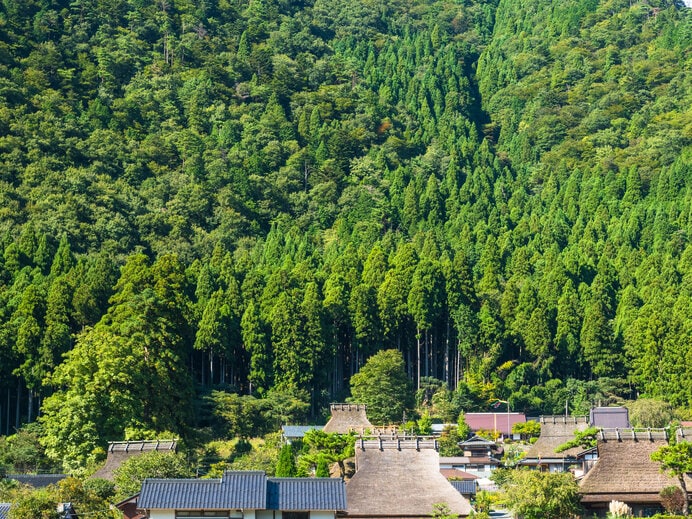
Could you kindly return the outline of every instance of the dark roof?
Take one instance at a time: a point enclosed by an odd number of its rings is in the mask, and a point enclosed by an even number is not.
[[[35,488],[42,488],[52,484],[55,484],[68,477],[64,474],[7,474],[6,478],[18,481],[19,483],[31,486]]]
[[[267,478],[265,473],[261,471],[245,471],[243,472],[226,472],[222,479],[146,479],[143,484],[138,503],[139,508],[144,510],[153,509],[266,509]]]
[[[7,519],[11,505],[11,503],[0,503],[0,519]]]
[[[522,423],[526,422],[526,417],[524,413],[465,413],[465,421],[472,431],[485,430],[496,430],[507,437],[511,434],[511,427],[516,423]]]
[[[467,499],[458,493],[440,472],[438,452],[433,448],[415,448],[415,442],[410,441],[410,446],[402,442],[383,442],[382,448],[365,443],[365,448],[361,448],[360,443],[356,441],[356,472],[346,486],[348,508],[347,515],[351,517],[419,517],[430,516],[435,503],[447,503],[452,513],[467,517],[470,512],[470,505]]]
[[[606,428],[630,428],[628,408],[624,407],[595,407],[590,409],[590,422],[591,426]]]
[[[277,510],[296,511],[321,510],[346,511],[345,485],[341,479],[319,478],[267,478],[263,471],[226,471],[221,479],[145,479],[138,502],[138,509],[146,510],[155,509],[169,509],[190,510],[194,509],[217,510],[239,509],[250,510]]]
[[[282,425],[282,433],[285,438],[303,438],[306,432],[310,430],[322,430],[325,426],[317,425],[310,425],[306,426],[298,425]]]
[[[484,438],[477,435],[475,435],[469,439],[459,443],[460,446],[472,446],[493,447],[497,447],[497,444],[493,441]]]
[[[346,511],[346,503],[345,485],[343,480],[334,478],[269,478],[267,484],[267,509],[274,510],[300,511],[321,510]]]
[[[455,480],[450,482],[452,485],[460,494],[465,495],[475,495],[477,489],[475,480]]]

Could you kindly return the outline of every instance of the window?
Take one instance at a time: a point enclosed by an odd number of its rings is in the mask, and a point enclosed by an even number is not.
[[[305,511],[296,512],[296,511],[291,512],[285,511],[283,512],[282,513],[282,519],[309,519],[309,512]]]

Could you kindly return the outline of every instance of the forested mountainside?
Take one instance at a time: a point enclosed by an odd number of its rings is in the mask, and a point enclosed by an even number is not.
[[[215,387],[266,398],[304,399],[316,415],[328,402],[348,397],[348,380],[373,352],[386,348],[401,349],[414,387],[438,378],[449,385],[448,397],[467,410],[485,409],[494,398],[509,400],[512,409],[541,414],[580,409],[594,398],[655,396],[684,409],[692,409],[692,15],[682,4],[664,0],[307,0],[300,2],[281,0],[3,0],[0,6],[0,433],[39,418],[48,452],[78,466],[109,439],[123,439],[126,430],[170,431],[184,436],[211,413],[201,397]]]

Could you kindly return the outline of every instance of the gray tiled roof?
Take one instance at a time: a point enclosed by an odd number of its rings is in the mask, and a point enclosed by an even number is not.
[[[222,479],[209,479],[205,480],[189,479],[148,479],[144,481],[138,503],[139,509],[205,509],[209,510],[218,509],[266,509],[266,473],[259,471],[247,471],[245,472],[226,472]]]
[[[37,488],[41,488],[57,483],[68,476],[64,474],[7,474],[5,478],[15,480],[22,484],[28,485]]]
[[[267,508],[273,510],[305,511],[310,510],[346,510],[346,503],[345,484],[341,479],[321,478],[269,478],[267,492]]]
[[[476,484],[475,480],[452,480],[450,482],[455,489],[462,495],[476,495]]]
[[[318,425],[310,425],[306,426],[296,425],[282,425],[282,432],[285,438],[303,438],[306,432],[310,430],[322,430],[324,426]]]
[[[0,519],[7,519],[11,505],[10,503],[0,503]]]

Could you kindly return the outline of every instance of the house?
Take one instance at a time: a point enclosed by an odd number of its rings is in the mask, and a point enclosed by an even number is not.
[[[360,519],[411,518],[429,518],[435,504],[444,503],[450,508],[451,513],[464,517],[469,516],[471,509],[469,500],[459,493],[441,473],[436,440],[420,440],[384,439],[380,438],[376,440],[365,440],[361,439],[356,442],[356,473],[346,485],[346,491],[348,507],[346,516]]]
[[[11,505],[10,503],[0,503],[0,519],[8,519]]]
[[[177,440],[147,440],[143,441],[131,441],[109,442],[106,461],[104,465],[91,476],[94,478],[100,478],[109,480],[113,480],[115,470],[123,463],[130,458],[154,451],[159,452],[175,452],[177,447]]]
[[[499,467],[501,461],[491,458],[472,458],[465,456],[458,456],[454,457],[439,457],[440,469],[445,471],[449,469],[466,472],[472,474],[478,478],[489,478],[494,470]]]
[[[527,450],[525,458],[521,461],[521,465],[551,472],[564,472],[579,463],[577,457],[584,449],[580,447],[575,447],[559,453],[555,450],[563,444],[575,438],[575,432],[586,430],[589,426],[589,418],[585,416],[559,416],[542,416],[538,418],[541,428],[540,435],[536,442]]]
[[[124,519],[142,519],[146,517],[142,511],[138,509],[138,501],[140,493],[128,498],[113,505],[113,507],[121,511]]]
[[[284,443],[290,444],[296,441],[302,441],[303,438],[306,432],[312,430],[323,430],[324,426],[318,425],[282,425],[282,436]]]
[[[475,458],[494,457],[498,451],[498,447],[496,443],[490,440],[488,440],[477,435],[476,435],[469,439],[464,441],[463,441],[458,444],[464,451],[464,456]]]
[[[361,435],[366,434],[373,431],[373,426],[368,419],[366,413],[367,409],[365,404],[333,403],[330,406],[331,417],[322,430],[327,433],[337,433],[346,434],[353,431]]]
[[[679,486],[678,480],[661,472],[660,464],[651,460],[650,455],[660,447],[669,444],[665,429],[639,431],[635,430],[603,429],[598,433],[598,460],[580,482],[581,501],[589,516],[605,517],[611,500],[616,500],[626,503],[633,511],[635,517],[649,516],[663,510],[659,493],[666,486]],[[692,488],[692,480],[688,476],[687,485]]]
[[[602,428],[616,428],[625,429],[630,428],[629,415],[629,410],[625,407],[593,407],[590,411],[589,421],[591,426]]]
[[[506,438],[520,439],[518,435],[512,435],[511,428],[516,423],[522,423],[526,422],[526,417],[524,413],[506,413],[465,413],[465,420],[466,423],[474,433],[481,431],[496,431],[499,436]]]
[[[321,478],[268,478],[263,471],[228,471],[219,479],[145,479],[136,506],[149,519],[319,519],[334,519],[337,513],[346,511],[346,495],[343,481],[339,479]]]

